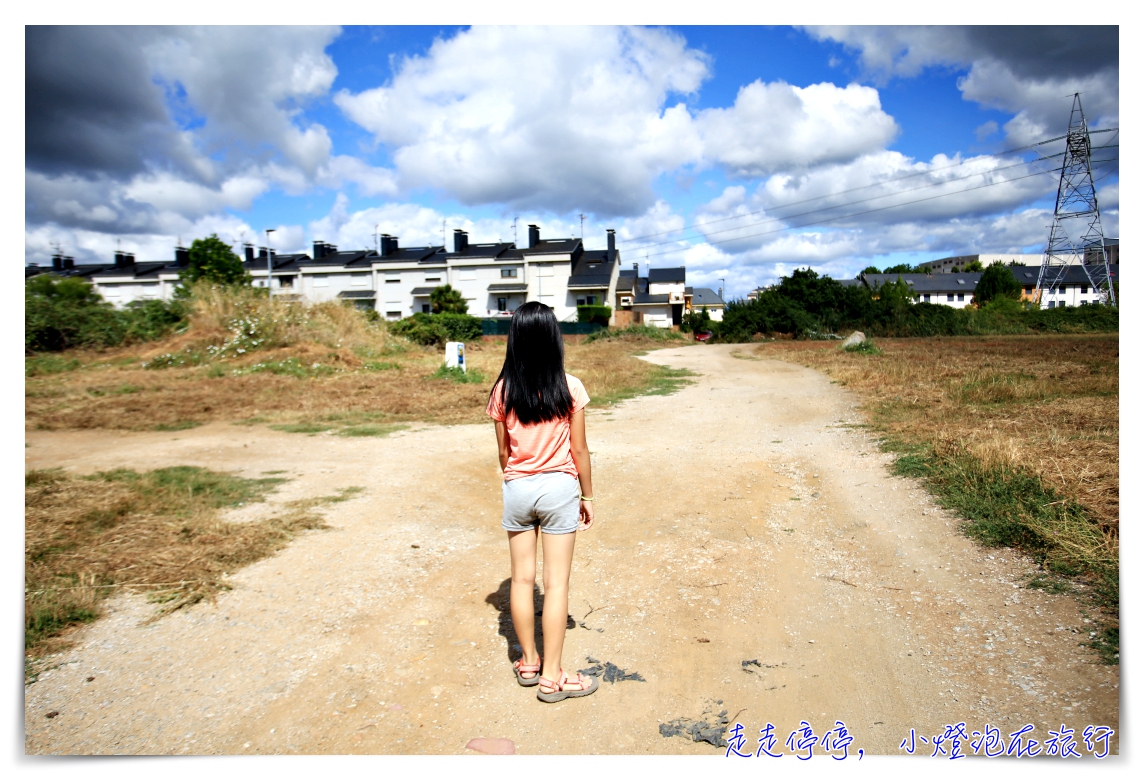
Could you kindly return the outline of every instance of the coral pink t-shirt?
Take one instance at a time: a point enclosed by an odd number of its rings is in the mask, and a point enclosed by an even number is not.
[[[504,471],[505,481],[547,472],[564,472],[578,477],[578,472],[572,458],[570,444],[570,418],[557,419],[531,425],[523,425],[514,413],[506,415],[500,393],[502,383],[498,382],[491,395],[486,412],[493,420],[505,423],[509,444],[509,459]],[[590,399],[581,381],[573,376],[566,374],[569,389],[573,403],[572,414],[581,411],[589,403]]]

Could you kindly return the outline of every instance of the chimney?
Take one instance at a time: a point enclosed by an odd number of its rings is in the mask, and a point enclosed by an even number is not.
[[[63,268],[63,258],[61,254],[57,254],[52,256],[52,269],[55,271],[61,271]]]
[[[540,231],[539,227],[531,223],[528,227],[528,247],[531,248],[535,247],[540,241]]]
[[[114,254],[114,268],[120,268],[124,267],[125,263],[124,258],[124,253],[120,251],[116,251]],[[60,259],[60,265],[62,268],[62,256]]]
[[[258,260],[264,263],[267,259],[267,255],[268,251],[266,247],[259,247],[258,256]]]
[[[467,232],[459,229],[454,229],[454,252],[457,253],[462,252],[468,245],[468,239]]]
[[[325,256],[325,243],[321,241],[313,241],[313,259],[316,260],[320,259]]]
[[[188,267],[190,262],[189,257],[189,250],[184,247],[176,247],[175,252],[175,264],[179,267]]]
[[[244,247],[245,261],[248,263],[253,263],[255,259],[254,248],[251,244],[246,244]]]
[[[74,269],[75,265],[74,258],[66,256],[63,259],[63,268],[66,270],[70,270]]]
[[[614,229],[609,229],[605,232],[607,233],[607,258],[608,262],[614,262],[616,254],[615,239],[615,233]]]
[[[381,256],[388,256],[396,252],[398,248],[398,239],[388,234],[382,234],[381,239]]]
[[[135,258],[133,253],[123,253],[124,263],[124,267],[133,267],[135,263]]]

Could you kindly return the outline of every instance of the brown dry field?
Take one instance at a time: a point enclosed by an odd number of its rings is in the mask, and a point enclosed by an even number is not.
[[[485,337],[468,345],[466,361],[486,378],[482,383],[462,384],[431,376],[443,362],[438,350],[413,347],[377,358],[379,362],[397,364],[400,368],[371,371],[361,370],[365,361],[348,348],[337,349],[313,343],[256,352],[242,359],[225,361],[228,371],[261,362],[296,358],[306,366],[317,362],[342,369],[341,373],[304,379],[265,372],[240,375],[212,376],[210,366],[142,369],[142,361],[180,348],[179,338],[148,346],[97,353],[76,353],[83,367],[74,371],[25,379],[26,430],[110,429],[127,430],[169,430],[211,422],[298,423],[338,416],[387,423],[418,421],[445,424],[481,422],[490,388],[502,365],[506,338]],[[663,344],[649,341],[603,340],[584,345],[582,337],[566,337],[566,368],[593,388],[598,404],[633,394],[654,383],[660,373],[657,367],[632,357],[634,352]]]
[[[1119,667],[1103,666],[1083,642],[1093,623],[1073,596],[1023,588],[1037,568],[1019,553],[981,548],[912,480],[889,475],[890,458],[859,425],[861,397],[814,370],[750,354],[751,345],[677,347],[648,354],[647,360],[700,375],[674,395],[648,395],[587,413],[598,502],[595,528],[578,536],[569,605],[576,624],[566,639],[564,667],[581,670],[600,660],[640,677],[604,683],[594,696],[547,706],[516,684],[509,666],[515,642],[505,600],[509,556],[500,522],[500,479],[491,424],[426,425],[381,438],[311,437],[219,421],[186,431],[30,430],[25,469],[61,468],[78,475],[116,468],[153,469],[186,464],[253,478],[280,472],[288,481],[265,502],[232,510],[222,520],[249,523],[272,517],[295,501],[360,486],[351,499],[322,509],[327,529],[304,531],[276,554],[228,574],[224,593],[153,621],[155,606],[136,593],[112,598],[107,617],[79,631],[24,694],[25,751],[29,754],[462,754],[473,737],[510,738],[518,753],[723,754],[724,749],[671,734],[672,724],[742,722],[751,739],[770,721],[781,743],[803,718],[821,735],[841,719],[867,754],[894,754],[911,727],[931,736],[962,720],[970,731],[993,723],[1006,735],[1031,722],[1042,741],[1050,728],[1107,724],[1119,731]]]
[[[862,408],[876,429],[909,444],[932,443],[939,452],[963,451],[981,460],[986,466],[1001,465],[1030,469],[1059,494],[1083,504],[1103,528],[1116,535],[1119,518],[1119,334],[1096,335],[1014,336],[923,339],[876,339],[876,345],[885,352],[881,357],[843,352],[834,343],[779,341],[740,347],[739,354],[793,361],[822,371],[863,398]]]

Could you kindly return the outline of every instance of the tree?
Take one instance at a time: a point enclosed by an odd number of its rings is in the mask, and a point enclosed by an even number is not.
[[[194,240],[189,249],[189,265],[180,272],[181,286],[186,287],[199,280],[206,280],[213,283],[226,285],[250,283],[250,277],[243,267],[242,260],[231,250],[230,246],[217,237],[213,232],[208,238]]]
[[[466,314],[468,306],[460,291],[453,289],[451,285],[447,284],[435,288],[430,294],[431,312],[435,314],[445,313]]]
[[[86,280],[75,278],[61,278],[53,274],[42,274],[31,278],[26,284],[25,303],[25,348],[32,351],[56,351],[78,346],[106,346],[119,343],[123,337],[123,327],[115,311]]]
[[[1000,262],[995,262],[985,269],[974,291],[974,303],[980,306],[994,299],[1004,297],[1016,300],[1020,298],[1021,286],[1008,266]]]
[[[982,272],[986,270],[978,258],[967,263],[961,267],[961,271],[966,273],[973,272]]]
[[[860,272],[859,277],[864,274],[871,274],[876,275],[882,273],[876,266],[872,266],[872,265],[867,267]]]
[[[885,274],[895,274],[914,273],[917,269],[907,263],[905,264],[899,264],[887,267],[883,272]]]

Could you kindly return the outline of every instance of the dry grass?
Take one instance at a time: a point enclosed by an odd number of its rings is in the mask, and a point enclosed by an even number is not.
[[[290,503],[279,516],[258,522],[228,523],[219,518],[222,508],[262,500],[282,479],[247,479],[191,467],[173,467],[140,474],[127,469],[81,477],[55,470],[27,472],[25,494],[25,646],[28,657],[36,657],[64,645],[69,628],[98,618],[103,599],[122,590],[145,592],[157,606],[156,617],[209,597],[227,587],[222,578],[229,572],[274,553],[303,530],[326,527],[321,517],[312,511],[317,505],[343,499],[347,494]]]
[[[883,434],[886,448],[900,453],[894,467],[898,473],[921,478],[939,501],[965,519],[964,531],[985,544],[1018,547],[1034,555],[1046,570],[1028,585],[1062,592],[1077,589],[1100,611],[1099,634],[1089,644],[1106,663],[1119,663],[1119,564],[1118,335],[1032,336],[878,340],[879,353],[852,353],[821,342],[778,342],[754,347],[757,355],[777,357],[823,370],[859,395],[874,429]]]
[[[849,354],[822,342],[777,342],[755,346],[756,354],[792,360],[822,370],[861,396],[875,426],[893,438],[909,444],[931,444],[939,454],[967,453],[985,466],[1029,470],[1055,492],[1084,506],[1106,532],[1115,534],[1119,518],[1118,336],[1114,334],[1091,336],[1025,336],[927,339],[878,339],[883,356]]]
[[[463,384],[433,376],[442,363],[441,352],[413,346],[392,336],[376,336],[372,343],[344,341],[342,346],[305,341],[282,347],[263,348],[234,357],[213,359],[204,365],[179,366],[157,370],[141,368],[143,361],[201,343],[193,331],[163,343],[102,353],[74,353],[81,368],[26,378],[26,428],[42,430],[86,429],[173,430],[213,421],[319,426],[333,421],[345,425],[404,423],[418,421],[446,424],[483,422],[487,396],[504,360],[505,337],[488,337],[468,345],[468,365],[486,377],[483,383]],[[582,336],[566,338],[567,368],[582,379],[598,405],[663,388],[664,370],[632,356],[638,351],[661,347],[662,343],[638,340],[583,342]],[[361,321],[360,313],[345,310]]]

